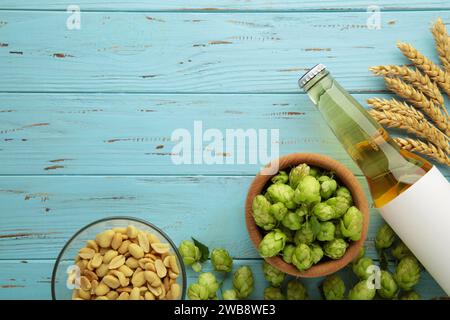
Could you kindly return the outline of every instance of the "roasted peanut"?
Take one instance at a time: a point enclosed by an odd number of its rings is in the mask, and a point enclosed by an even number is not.
[[[110,246],[112,239],[115,233],[113,230],[106,230],[106,231],[99,233],[96,237],[96,241],[99,246],[103,248],[106,248]]]
[[[109,269],[116,269],[123,265],[124,265],[125,261],[125,257],[123,255],[119,255],[112,259],[108,266]]]
[[[138,245],[133,243],[128,246],[128,250],[134,258],[139,259],[143,258],[144,256],[144,250]]]

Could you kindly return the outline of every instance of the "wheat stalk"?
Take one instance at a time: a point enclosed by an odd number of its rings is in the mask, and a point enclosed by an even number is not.
[[[409,44],[400,42],[396,45],[401,51],[416,67],[420,69],[430,77],[434,81],[445,91],[448,96],[450,96],[450,74],[444,71],[429,59]]]
[[[432,103],[425,95],[410,85],[401,80],[397,78],[393,78],[385,77],[384,79],[387,87],[396,94],[412,103],[415,107],[422,109],[424,113],[430,117],[443,132],[448,136],[450,133],[448,122],[448,117],[442,114],[439,108]]]
[[[416,117],[402,114],[394,111],[371,109],[369,112],[374,119],[382,125],[392,128],[402,129],[419,137],[424,138],[433,143],[440,148],[449,154],[450,149],[447,137],[435,127],[425,119],[419,121]]]
[[[386,65],[388,66],[376,66],[369,68],[373,73],[380,76],[396,76],[401,78],[412,85],[431,99],[433,103],[440,106],[444,106],[444,100],[440,91],[438,87],[426,74],[422,74],[419,70],[410,68],[406,66]]]
[[[441,18],[439,17],[431,29],[433,36],[435,40],[437,50],[441,61],[443,65],[447,72],[450,72],[450,39],[447,32],[444,24]]]
[[[422,141],[408,138],[404,139],[405,138],[394,138],[394,141],[403,149],[408,151],[420,153],[450,167],[450,158],[446,155],[444,151],[430,143],[426,143]]]

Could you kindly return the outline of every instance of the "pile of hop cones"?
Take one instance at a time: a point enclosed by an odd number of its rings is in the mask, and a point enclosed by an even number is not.
[[[372,108],[369,112],[380,124],[390,128],[395,128],[405,130],[409,133],[415,135],[418,139],[406,138],[394,138],[401,148],[424,155],[450,167],[450,149],[449,145],[450,125],[449,118],[441,91],[450,97],[450,39],[443,22],[440,18],[434,24],[431,29],[442,66],[439,66],[422,54],[410,44],[398,42],[397,46],[404,55],[412,62],[412,66],[401,66],[391,65],[370,67],[371,72],[379,76],[383,76],[388,89],[399,96],[402,100],[393,98],[389,100],[377,98],[368,99],[368,103]]]

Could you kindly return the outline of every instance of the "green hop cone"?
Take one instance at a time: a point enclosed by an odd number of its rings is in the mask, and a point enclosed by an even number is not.
[[[213,299],[216,295],[217,291],[219,288],[219,284],[217,281],[215,275],[210,272],[207,272],[200,274],[198,278],[198,284],[202,285],[208,289],[208,297]]]
[[[322,182],[321,181],[321,185],[320,194],[322,199],[327,199],[331,197],[335,192],[337,188],[337,182],[333,179],[329,178],[329,179]]]
[[[400,289],[407,291],[411,290],[420,280],[420,266],[418,262],[413,256],[407,256],[400,260],[397,266],[393,276],[395,281]]]
[[[332,219],[335,218],[336,213],[333,207],[324,202],[315,205],[312,210],[312,214],[317,217],[320,221],[327,221]]]
[[[322,249],[320,245],[314,243],[310,245],[311,252],[311,256],[313,261],[313,264],[317,264],[322,258],[324,254]]]
[[[196,283],[192,283],[189,287],[187,292],[189,300],[208,300],[209,296],[209,292],[208,288],[203,285]]]
[[[188,240],[183,240],[178,248],[180,253],[183,258],[184,263],[187,265],[193,265],[197,263],[200,259],[201,258],[201,254],[200,250],[192,241]]]
[[[301,179],[306,176],[309,175],[310,169],[310,167],[306,164],[301,164],[296,167],[292,169],[291,170],[289,174],[289,183],[291,187],[295,190],[297,187]]]
[[[316,178],[316,179],[320,177],[321,175],[321,171],[316,167],[310,167],[309,175]]]
[[[395,233],[390,227],[390,226],[385,223],[378,229],[375,239],[375,245],[377,249],[385,249],[390,248],[396,238],[396,234]]]
[[[309,246],[305,244],[299,244],[295,249],[292,258],[292,263],[301,271],[307,270],[308,269],[312,266],[313,262],[312,254],[311,250]]]
[[[267,188],[267,194],[272,203],[276,203],[280,202],[284,204],[288,209],[294,209],[296,206],[295,202],[293,201],[294,197],[294,191],[289,185],[281,184],[273,184]]]
[[[229,254],[228,251],[222,248],[215,248],[211,253],[211,262],[213,266],[215,271],[222,272],[229,272],[232,270],[233,260]]]
[[[278,221],[282,221],[285,216],[288,212],[288,210],[284,204],[280,202],[273,204],[270,206],[269,213]]]
[[[333,240],[326,242],[323,247],[324,253],[324,255],[332,259],[340,259],[345,253],[348,246],[347,242],[344,241],[346,240],[340,239],[333,239]]]
[[[398,260],[400,260],[405,257],[408,256],[413,256],[412,252],[409,249],[402,241],[400,241],[391,249],[391,253],[394,258]]]
[[[326,203],[334,209],[335,215],[333,218],[336,219],[342,217],[347,211],[350,207],[350,203],[347,198],[336,196],[338,197],[334,197],[327,199]]]
[[[298,204],[303,204],[310,205],[321,202],[320,189],[320,184],[317,179],[311,176],[306,176],[301,178],[297,187],[294,193],[294,201]]]
[[[286,274],[281,271],[280,271],[265,261],[264,260],[262,267],[263,267],[263,271],[264,277],[273,287],[279,287],[282,283],[284,280],[286,276]]]
[[[247,298],[251,294],[253,290],[254,284],[253,274],[249,266],[240,266],[235,272],[233,276],[233,285],[236,292],[238,298],[243,299]]]
[[[369,281],[365,280],[363,280],[359,282],[349,291],[348,298],[350,300],[371,300],[375,297],[376,291],[375,286],[371,285],[370,285]]]
[[[345,187],[341,186],[342,187],[338,187],[336,191],[336,197],[343,197],[347,199],[350,206],[351,205],[353,204],[353,199],[351,194],[349,190]]]
[[[289,178],[288,174],[284,171],[281,171],[271,179],[272,183],[276,184],[277,183],[286,184],[288,182]]]
[[[299,216],[296,212],[288,211],[281,222],[282,225],[290,230],[299,230],[301,227],[302,223],[304,219],[303,217]]]
[[[223,300],[238,300],[237,293],[234,289],[229,289],[224,291],[223,290],[222,296]]]
[[[270,213],[271,203],[262,195],[257,195],[254,199],[252,205],[252,214],[256,224],[260,227],[265,230],[270,230],[274,228],[277,222],[274,216]]]
[[[283,260],[287,263],[292,263],[292,257],[296,247],[295,246],[291,244],[287,244],[283,250],[283,252],[282,256]]]
[[[357,241],[361,238],[363,222],[363,215],[356,207],[352,206],[347,211],[342,218],[340,224],[341,233],[346,237],[353,241]]]
[[[281,291],[281,289],[277,287],[266,287],[264,291],[264,300],[284,300],[285,298]]]
[[[352,269],[355,275],[361,280],[365,280],[369,278],[371,274],[370,269],[367,269],[371,266],[375,264],[374,263],[372,259],[368,257],[363,257],[359,259],[352,265]]]
[[[276,256],[280,252],[282,251],[286,243],[287,237],[283,232],[278,229],[275,229],[264,236],[264,237],[260,243],[258,248],[260,255],[264,258]]]
[[[322,288],[323,294],[326,300],[343,300],[345,296],[346,287],[344,282],[338,275],[334,274],[327,277],[324,281],[322,285]]]
[[[398,290],[398,287],[392,276],[388,271],[382,270],[380,276],[380,282],[381,288],[377,290],[379,295],[383,298],[388,299],[392,299],[395,297]]]
[[[335,225],[331,222],[327,221],[327,222],[320,223],[320,229],[317,235],[317,239],[320,241],[330,241],[334,239],[335,231]]]
[[[306,289],[302,283],[296,280],[292,280],[287,283],[286,294],[288,300],[304,300],[308,299],[308,294]]]
[[[294,237],[294,243],[297,245],[302,243],[304,244],[308,244],[312,243],[315,239],[315,235],[312,228],[311,223],[307,220],[295,234]]]
[[[421,300],[421,298],[419,294],[417,292],[413,291],[410,291],[403,293],[401,297],[400,296],[400,300]]]

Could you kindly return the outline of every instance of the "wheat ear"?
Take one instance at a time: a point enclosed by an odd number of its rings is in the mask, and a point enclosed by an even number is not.
[[[394,138],[394,141],[403,149],[408,151],[420,153],[450,167],[450,158],[446,155],[444,151],[430,143],[426,143],[420,140],[413,139],[407,138],[406,139],[402,138]]]
[[[374,119],[382,125],[392,128],[396,128],[405,130],[410,133],[414,134],[419,137],[426,139],[430,142],[435,144],[446,152],[450,152],[448,140],[444,134],[438,130],[431,124],[427,121],[421,121],[413,116],[406,116],[400,113],[395,112],[386,110],[381,110],[373,109],[369,111],[369,112]]]
[[[450,74],[444,71],[429,59],[422,54],[412,46],[406,43],[397,43],[397,46],[401,51],[416,67],[420,69],[430,77],[434,81],[445,91],[448,96],[450,96]]]
[[[450,70],[450,39],[443,22],[439,17],[431,29],[433,36],[435,40],[437,50],[442,64],[448,73]]]
[[[412,104],[418,108],[419,108],[435,122],[438,128],[440,128],[446,135],[450,135],[450,131],[448,125],[448,117],[443,114],[438,107],[433,104],[425,95],[410,85],[401,80],[397,78],[384,77],[387,88],[392,91],[401,97],[407,100]]]
[[[444,106],[444,100],[440,91],[438,87],[426,74],[422,74],[419,70],[410,68],[406,66],[386,65],[388,66],[376,66],[369,68],[373,73],[380,76],[395,76],[399,77],[412,85],[431,99],[433,103],[440,106]]]

